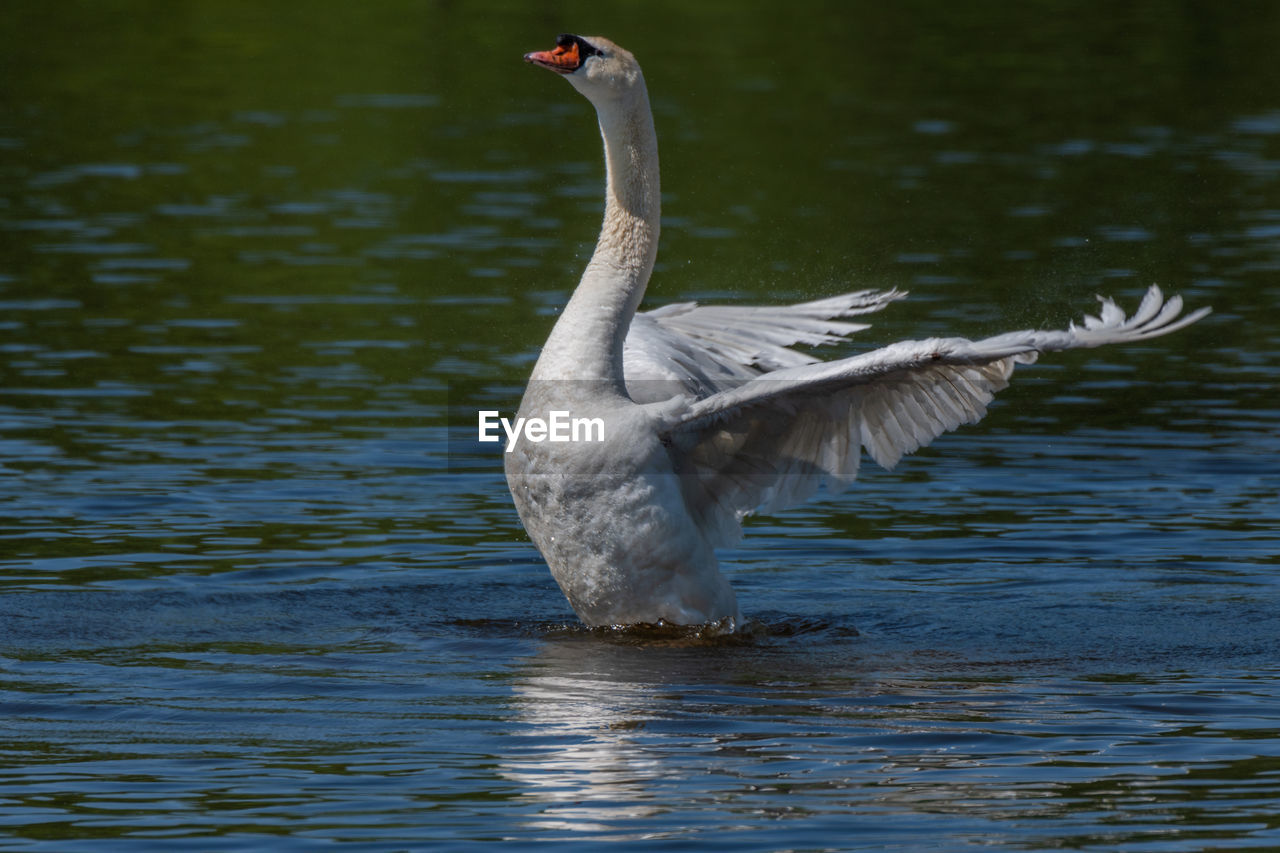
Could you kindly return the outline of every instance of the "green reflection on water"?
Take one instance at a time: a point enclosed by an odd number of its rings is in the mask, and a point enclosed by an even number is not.
[[[448,384],[516,389],[588,255],[597,230],[603,174],[591,108],[562,82],[519,61],[563,29],[606,33],[637,52],[646,68],[662,145],[665,225],[650,305],[684,298],[766,301],[810,299],[849,287],[907,287],[914,297],[885,313],[861,342],[1059,324],[1091,307],[1096,290],[1132,299],[1152,280],[1219,307],[1215,320],[1148,347],[1062,357],[1009,389],[1019,426],[1055,431],[1068,416],[1102,427],[1164,422],[1227,362],[1237,380],[1222,404],[1235,415],[1270,409],[1268,365],[1247,355],[1273,350],[1275,285],[1280,72],[1271,50],[1280,12],[1274,5],[954,4],[612,4],[369,4],[69,2],[11,5],[0,33],[0,186],[0,322],[8,468],[30,481],[78,471],[87,485],[133,476],[153,495],[196,482],[274,481],[327,465],[337,480],[361,478],[373,453],[365,439],[419,441],[421,427],[443,425]],[[380,476],[413,477],[423,464],[398,450]],[[415,519],[445,536],[447,521]]]

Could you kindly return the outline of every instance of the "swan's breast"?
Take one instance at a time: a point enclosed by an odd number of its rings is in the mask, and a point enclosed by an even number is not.
[[[667,621],[693,625],[737,615],[736,600],[726,580],[719,572],[713,549],[686,509],[679,477],[650,417],[633,404],[628,411],[616,411],[606,418],[605,441],[555,444],[548,442],[518,444],[507,457],[508,482],[525,528],[546,559],[552,573],[580,617],[590,625]]]

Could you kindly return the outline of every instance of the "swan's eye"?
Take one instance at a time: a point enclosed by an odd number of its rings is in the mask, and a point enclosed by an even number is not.
[[[557,49],[563,48],[567,50],[575,51],[580,58],[580,63],[584,63],[589,56],[603,56],[603,52],[579,36],[571,34],[560,34],[556,41]]]

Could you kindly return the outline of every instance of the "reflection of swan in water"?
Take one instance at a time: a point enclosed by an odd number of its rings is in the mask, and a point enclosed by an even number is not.
[[[837,342],[863,326],[835,319],[879,310],[902,293],[866,291],[793,306],[756,308],[673,305],[637,315],[657,251],[660,194],[656,137],[642,73],[631,54],[603,38],[562,35],[554,50],[527,54],[525,60],[559,72],[595,105],[604,142],[607,171],[606,208],[599,241],[580,283],[546,341],[521,405],[520,417],[548,422],[559,412],[605,425],[599,442],[513,442],[505,456],[508,481],[522,521],[578,615],[587,625],[719,623],[729,631],[742,619],[735,596],[713,552],[741,536],[741,518],[754,511],[780,509],[810,497],[823,482],[836,489],[855,479],[862,447],[886,468],[948,430],[977,421],[1018,364],[1028,364],[1043,352],[1137,341],[1174,331],[1205,316],[1207,308],[1180,318],[1181,300],[1151,287],[1131,319],[1107,299],[1098,317],[1063,331],[1019,331],[976,341],[952,338],[900,342],[869,353],[824,363],[792,350],[791,345]]]
[[[576,630],[558,631],[543,638],[537,653],[521,667],[513,682],[513,706],[519,717],[510,734],[528,738],[528,746],[507,750],[499,770],[537,810],[528,822],[539,830],[570,830],[576,838],[641,839],[653,828],[645,819],[678,809],[684,787],[719,767],[735,768],[725,782],[725,798],[732,800],[741,786],[736,775],[755,762],[745,752],[766,730],[777,736],[785,728],[772,713],[748,720],[768,689],[756,681],[793,677],[806,668],[787,651],[782,664],[761,658],[768,636],[704,639],[694,630],[644,628],[620,633]],[[852,651],[839,645],[830,647],[847,668]],[[825,639],[830,644],[844,637],[838,629]],[[706,784],[700,781],[692,787],[706,796]],[[744,725],[748,732],[739,745],[736,736]],[[806,647],[799,654],[807,658],[813,651]],[[723,808],[724,801],[707,807]]]
[[[614,634],[566,632],[543,637],[537,652],[513,673],[511,706],[515,712],[498,773],[519,791],[527,829],[583,840],[652,840],[655,831],[677,837],[701,838],[740,825],[744,815],[786,814],[795,806],[821,815],[825,807],[847,817],[849,802],[905,815],[936,813],[950,799],[966,793],[987,797],[1006,795],[980,780],[911,780],[920,770],[980,766],[982,758],[965,755],[943,732],[953,734],[961,745],[974,736],[965,715],[981,720],[1007,686],[982,684],[962,663],[963,689],[938,689],[940,669],[922,681],[886,680],[879,671],[902,651],[856,642],[839,626],[816,625],[804,643],[699,641],[681,642],[643,630]]]
[[[670,710],[660,688],[667,679],[680,680],[679,672],[659,672],[660,650],[619,645],[590,636],[550,638],[513,689],[522,725],[516,730],[530,735],[532,746],[506,758],[501,774],[521,787],[524,796],[540,807],[532,823],[540,829],[572,830],[576,833],[609,832],[609,839],[619,839],[619,822],[649,817],[670,806],[656,805],[655,783],[672,772],[661,751],[644,745],[646,724]]]

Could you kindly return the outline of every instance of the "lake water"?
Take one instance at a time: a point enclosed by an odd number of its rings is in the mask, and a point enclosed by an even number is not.
[[[1280,847],[1280,104],[1280,8],[1267,4],[820,4],[558,4],[392,2],[338,5],[122,1],[9,4],[0,15],[0,783],[0,848],[19,850],[423,849],[511,839],[527,844],[626,839],[683,849],[1048,849],[1175,851]],[[1216,312],[1197,326],[1141,345],[1048,357],[1016,376],[983,423],[944,437],[888,473],[869,465],[849,492],[749,524],[746,540],[723,557],[753,628],[729,640],[584,631],[520,529],[494,452],[455,411],[479,404],[508,412],[596,237],[603,177],[591,108],[563,82],[519,60],[563,31],[602,32],[635,51],[646,69],[663,153],[664,232],[649,305],[692,299],[757,304],[811,299],[865,286],[911,290],[847,351],[909,337],[1063,325],[1110,293],[1130,309],[1152,281]]]

